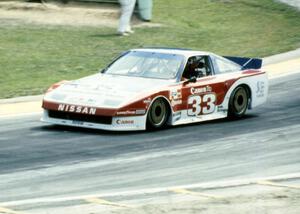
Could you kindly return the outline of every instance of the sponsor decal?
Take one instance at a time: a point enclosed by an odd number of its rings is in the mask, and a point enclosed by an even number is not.
[[[116,119],[116,124],[121,125],[123,125],[134,124],[134,120],[124,120],[118,119],[117,121]]]
[[[78,97],[76,96],[74,97],[70,97],[66,98],[67,103],[68,102],[75,103],[80,105],[81,104],[87,104],[92,105],[96,103],[96,100],[91,98]]]
[[[177,105],[181,105],[182,104],[182,100],[173,100],[172,99],[171,104],[173,107]]]
[[[265,96],[264,92],[265,92],[264,88],[265,90],[265,83],[262,81],[258,81],[256,85],[257,87],[256,93],[256,97],[264,97]]]
[[[96,100],[89,98],[87,101],[87,103],[92,104],[96,103]]]
[[[181,89],[173,89],[175,90],[171,90],[170,93],[170,98],[169,96],[170,100],[175,100],[182,99],[182,96]]]
[[[142,102],[148,105],[151,103],[152,99],[150,97],[146,99]]]
[[[142,115],[146,113],[146,110],[144,109],[140,109],[136,110],[135,114],[136,112],[136,115]]]
[[[150,97],[146,99],[142,102],[146,105],[145,108],[148,109],[152,101],[152,99]]]
[[[226,113],[229,111],[223,107],[225,106],[220,105],[219,107],[218,105],[217,111],[220,112]]]
[[[181,89],[174,89],[176,90],[172,90],[171,89],[169,99],[171,100],[171,104],[174,108],[174,106],[182,104],[182,96]]]
[[[84,125],[84,122],[80,121],[72,121],[72,124],[77,125]]]
[[[175,122],[181,119],[181,111],[177,111],[179,112],[175,112],[173,115],[173,122]]]
[[[71,112],[84,114],[95,115],[96,113],[96,108],[89,107],[79,106],[64,104],[59,104],[58,108],[58,112],[59,111]]]
[[[192,87],[190,91],[192,95],[193,94],[194,95],[195,94],[199,94],[203,93],[212,92],[212,87],[210,86],[205,86],[207,87],[196,88]]]
[[[136,114],[136,111],[132,111],[129,110],[125,111],[117,112],[117,115],[131,115]]]
[[[142,115],[146,113],[146,110],[144,109],[139,109],[135,110],[130,110],[117,112],[117,115]]]

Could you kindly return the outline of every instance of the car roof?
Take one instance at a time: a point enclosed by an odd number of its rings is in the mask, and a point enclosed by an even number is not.
[[[182,55],[186,57],[186,58],[197,55],[213,55],[212,53],[204,51],[199,51],[187,49],[173,48],[166,48],[156,47],[154,48],[143,48],[133,49],[130,51],[138,51],[151,52],[160,53],[173,54]]]

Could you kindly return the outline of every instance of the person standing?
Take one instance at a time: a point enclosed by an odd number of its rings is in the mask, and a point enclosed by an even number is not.
[[[134,31],[132,31],[130,23],[133,12],[135,7],[136,1],[137,0],[119,0],[119,2],[121,6],[121,15],[120,17],[118,30],[118,34],[122,36],[127,36],[131,33],[134,33]]]

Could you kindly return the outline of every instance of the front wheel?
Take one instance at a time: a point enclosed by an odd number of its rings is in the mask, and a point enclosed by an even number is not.
[[[248,107],[249,101],[249,94],[246,88],[242,86],[238,86],[233,92],[230,98],[229,105],[229,111],[228,113],[229,117],[234,118],[240,118],[244,116]]]
[[[157,98],[152,104],[149,110],[147,117],[147,127],[156,129],[165,126],[168,119],[169,110],[166,103],[162,98]]]

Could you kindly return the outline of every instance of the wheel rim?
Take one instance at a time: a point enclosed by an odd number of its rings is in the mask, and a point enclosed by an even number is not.
[[[164,121],[165,123],[166,113],[166,106],[163,100],[162,99],[158,99],[153,103],[151,108],[150,111],[150,120],[152,124],[152,125],[157,127],[163,125]]]
[[[243,88],[239,88],[236,92],[234,96],[233,102],[233,106],[235,110],[236,113],[238,114],[242,114],[247,108],[248,102],[248,98],[246,90]]]

